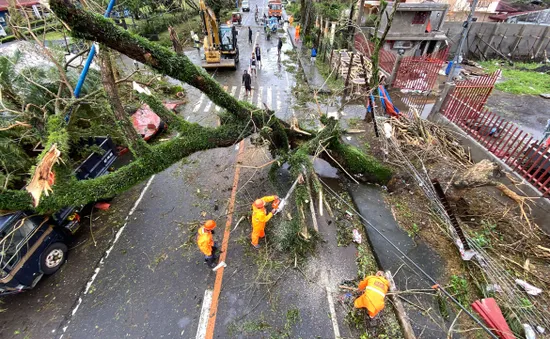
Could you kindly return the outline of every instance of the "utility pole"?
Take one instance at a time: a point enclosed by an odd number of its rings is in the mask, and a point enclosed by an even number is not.
[[[455,52],[455,54],[451,68],[448,75],[447,82],[451,82],[453,79],[453,74],[457,64],[460,56],[462,53],[462,49],[467,38],[469,30],[478,0],[473,0],[472,3],[470,12],[467,19],[463,24],[463,29],[461,35],[461,39],[458,48]]]

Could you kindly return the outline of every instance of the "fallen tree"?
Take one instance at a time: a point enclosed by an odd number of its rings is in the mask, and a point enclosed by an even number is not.
[[[336,120],[323,120],[326,126],[321,132],[305,135],[275,116],[273,111],[259,109],[246,102],[240,101],[230,95],[203,69],[195,65],[184,55],[179,55],[163,47],[115,26],[112,21],[101,16],[76,7],[70,0],[50,0],[51,10],[71,29],[72,36],[98,42],[169,76],[187,83],[202,91],[217,105],[227,110],[221,115],[221,127],[209,128],[188,122],[165,108],[155,96],[141,94],[140,98],[180,133],[166,142],[150,147],[151,151],[140,155],[135,161],[110,174],[90,180],[78,181],[71,174],[70,168],[62,164],[55,165],[56,183],[52,186],[53,192],[42,199],[36,210],[43,213],[54,211],[65,206],[84,204],[113,196],[144,180],[153,174],[163,171],[176,162],[196,152],[214,148],[230,146],[254,133],[258,133],[270,141],[270,147],[273,154],[284,158],[294,165],[303,164],[310,169],[308,154],[315,152],[318,144],[323,144],[337,156],[339,162],[348,172],[370,178],[373,182],[386,183],[391,175],[390,170],[372,158],[340,140],[341,131]],[[26,191],[5,190],[0,192],[0,210],[32,209],[32,198]],[[48,121],[46,150],[58,142],[65,147],[66,129],[61,115],[53,115]],[[297,145],[292,150],[290,145]],[[62,152],[67,150],[61,146]]]

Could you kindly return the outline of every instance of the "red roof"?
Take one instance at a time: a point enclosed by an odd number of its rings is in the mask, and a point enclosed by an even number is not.
[[[17,6],[20,7],[32,7],[30,6],[35,5],[39,4],[39,1],[33,0],[16,0],[17,2]],[[5,11],[8,9],[9,5],[8,0],[0,0],[0,11]]]

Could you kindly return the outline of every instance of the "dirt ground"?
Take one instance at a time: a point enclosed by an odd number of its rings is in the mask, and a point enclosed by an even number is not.
[[[522,219],[517,203],[503,196],[502,192],[494,187],[481,187],[463,190],[455,189],[451,183],[464,169],[453,158],[429,155],[428,146],[420,144],[413,147],[403,142],[402,147],[415,165],[419,165],[417,154],[424,158],[424,163],[431,178],[437,178],[443,187],[462,228],[473,240],[492,256],[498,258],[503,267],[515,277],[527,281],[544,290],[550,289],[550,256],[536,246],[548,246],[550,238],[534,225],[530,225]],[[447,235],[447,231],[440,221],[430,209],[430,202],[419,188],[409,171],[393,165],[395,174],[387,189],[386,200],[399,224],[412,238],[421,239],[437,252],[445,261],[445,278],[440,282],[466,307],[475,300],[490,296],[484,287],[487,283],[478,265],[462,260],[455,245]],[[373,124],[367,124],[361,120],[353,127],[367,130],[362,144],[371,146],[364,150],[382,159],[386,159],[379,140],[374,136]],[[483,337],[483,332],[471,329],[476,327],[473,322],[462,314],[455,329],[466,331],[460,335],[469,338]],[[535,298],[525,299],[526,307],[535,307],[548,317],[548,296],[544,295]],[[518,334],[519,329],[511,325],[512,330]],[[507,308],[500,301],[503,311]],[[389,162],[394,161],[390,155]]]
[[[526,95],[517,95],[496,90],[493,90],[492,94],[490,95],[486,105],[489,109],[496,113],[500,116],[519,125],[524,130],[532,134],[535,139],[540,139],[550,116],[550,100],[538,96]]]

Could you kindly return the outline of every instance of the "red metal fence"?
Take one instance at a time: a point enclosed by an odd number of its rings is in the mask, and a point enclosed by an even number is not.
[[[374,49],[374,44],[366,39],[362,34],[359,33],[355,35],[355,39],[354,43],[355,49],[370,59],[372,57],[372,53]],[[389,51],[382,49],[379,52],[379,67],[385,71],[391,74],[396,59],[396,55]]]
[[[433,89],[438,77],[439,73],[443,66],[448,56],[448,48],[425,56],[407,56],[403,57],[392,86],[396,88],[405,89],[411,89],[423,91],[429,91]]]
[[[492,153],[497,156],[538,189],[547,197],[550,193],[550,152],[549,145],[542,142],[523,130],[517,125],[502,118],[483,107],[501,71],[498,71],[491,75],[461,82],[454,89],[442,110],[443,115],[461,128]]]

